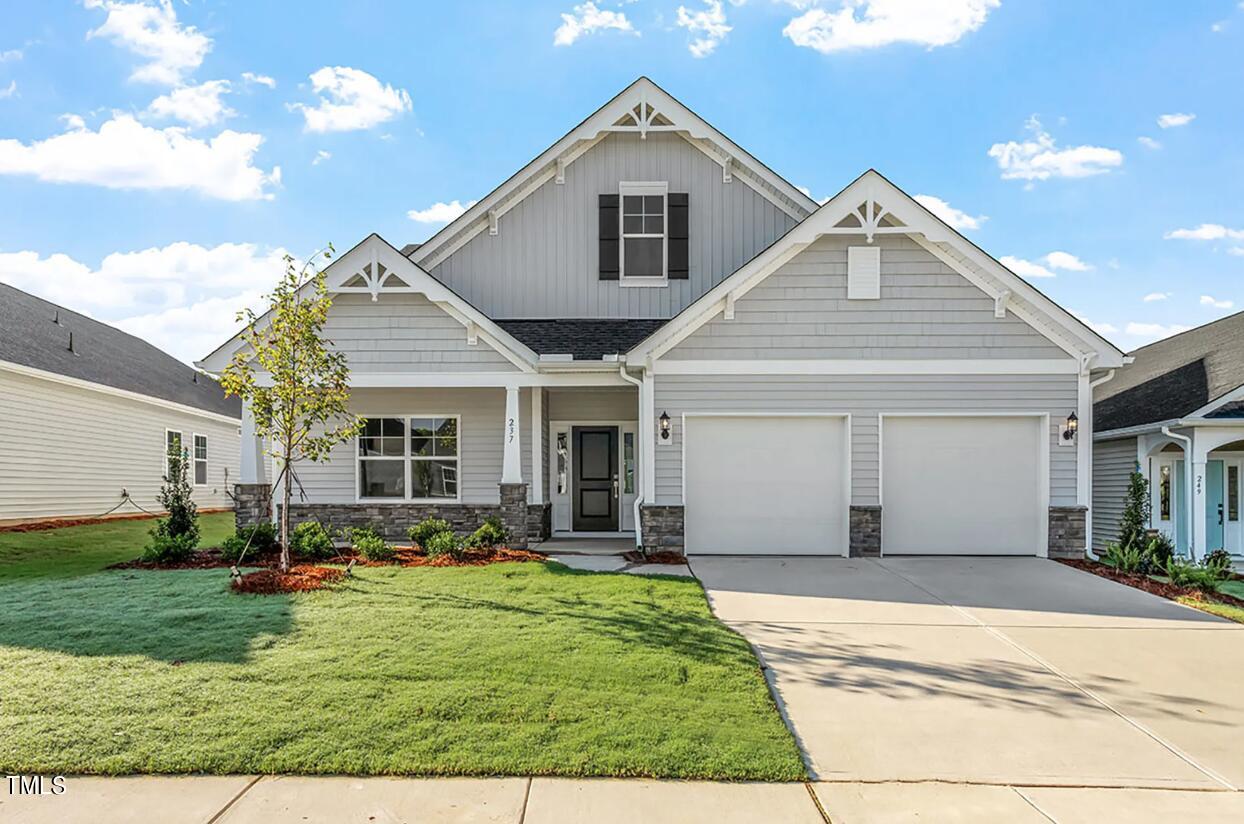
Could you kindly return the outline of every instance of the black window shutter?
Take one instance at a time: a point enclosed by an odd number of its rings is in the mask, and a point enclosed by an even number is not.
[[[599,194],[599,280],[619,280],[619,247],[619,194]]]
[[[668,217],[669,221],[668,248],[668,278],[673,279],[689,279],[689,195],[685,193],[668,193]]]

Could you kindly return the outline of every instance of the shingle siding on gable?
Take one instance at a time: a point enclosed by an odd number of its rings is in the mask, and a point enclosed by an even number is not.
[[[602,317],[637,318],[671,317],[790,229],[795,221],[743,182],[723,183],[721,167],[677,135],[653,133],[644,140],[630,134],[612,134],[567,167],[564,185],[549,181],[501,218],[497,236],[482,232],[430,272],[492,318]],[[619,181],[668,181],[670,192],[689,194],[689,277],[661,287],[629,287],[599,279],[598,194],[617,192]]]
[[[847,299],[847,247],[862,244],[862,238],[823,237],[737,301],[734,320],[718,317],[704,325],[664,357],[697,360],[767,358],[778,359],[827,358],[951,359],[955,358],[1058,359],[1069,357],[1064,351],[1013,314],[1001,319],[994,317],[994,300],[908,237],[882,236],[874,240],[881,250],[881,298],[862,302]]]

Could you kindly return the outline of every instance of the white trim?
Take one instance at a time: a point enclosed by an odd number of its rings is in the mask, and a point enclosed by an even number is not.
[[[1208,426],[1230,428],[1244,428],[1244,419],[1224,418],[1220,419],[1210,418],[1188,418],[1168,419],[1168,420],[1105,431],[1094,434],[1093,442],[1113,440],[1147,434],[1158,433],[1165,429],[1173,427],[1184,428],[1192,428]]]
[[[349,442],[352,446],[354,467],[354,502],[360,504],[449,504],[462,503],[462,482],[463,432],[461,415],[457,413],[412,412],[408,413],[383,413],[371,415],[357,412],[359,417],[366,419],[398,418],[402,420],[404,425],[403,439],[404,443],[403,456],[365,457],[359,455],[359,439],[364,436],[361,431]],[[456,454],[453,458],[457,467],[456,494],[454,498],[409,498],[412,489],[411,467],[412,461],[425,459],[410,455],[411,439],[410,420],[425,419],[454,419],[456,423]],[[404,469],[404,497],[360,497],[360,464],[364,460],[402,461]],[[426,460],[450,460],[449,456],[428,456]]]
[[[679,505],[686,507],[687,464],[686,460],[687,428],[688,418],[721,418],[840,419],[844,420],[843,467],[843,493],[842,510],[841,557],[850,557],[850,512],[853,498],[852,477],[852,437],[853,429],[851,412],[775,412],[753,411],[715,412],[685,412],[681,413],[680,450],[680,462],[681,480]]]
[[[659,287],[668,285],[668,253],[669,241],[668,224],[669,220],[668,181],[621,181],[618,185],[618,196],[619,286],[638,286]],[[625,242],[628,236],[625,230],[625,198],[629,196],[650,196],[659,195],[662,199],[662,231],[660,235],[662,243],[662,274],[658,276],[648,276],[644,275],[628,276],[625,270]],[[653,239],[657,235],[641,232],[631,234],[630,238]],[[647,216],[642,211],[640,216]]]
[[[350,377],[351,388],[425,388],[429,387],[452,388],[477,387],[531,387],[535,386],[566,387],[628,386],[618,375],[616,363],[600,363],[604,370],[529,373],[439,372],[406,373],[402,372],[353,372]]]
[[[144,403],[186,414],[194,415],[211,420],[237,425],[241,424],[241,419],[154,397],[98,383],[5,361],[0,361],[0,371],[6,371],[32,378],[40,379],[90,391],[94,391],[113,396]]]
[[[162,461],[163,469],[161,475],[162,478],[167,479],[169,474],[169,466],[168,462],[169,448],[169,433],[176,433],[178,437],[178,443],[181,449],[182,454],[185,455],[184,430],[173,429],[165,426],[164,433],[165,435],[162,453]]]
[[[978,412],[889,412],[878,414],[878,502],[884,517],[884,424],[886,418],[1028,418],[1037,419],[1039,423],[1039,445],[1038,466],[1039,478],[1038,503],[1038,552],[1036,557],[1048,558],[1049,544],[1049,512],[1051,495],[1050,456],[1051,425],[1049,413],[1017,411],[984,411]],[[885,533],[882,529],[881,557],[885,555]]]
[[[210,486],[210,442],[206,433],[192,432],[192,438],[189,453],[189,458],[191,466],[191,476],[192,486],[197,488]],[[197,464],[199,460],[197,456],[197,440],[201,436],[205,442],[205,456],[202,460],[205,465],[204,481],[200,485],[197,481]]]
[[[1244,399],[1244,384],[1238,387],[1225,393],[1210,401],[1210,402],[1188,414],[1186,417],[1194,418],[1205,417],[1211,412],[1230,402],[1238,400]],[[1228,418],[1226,420],[1232,420]]]
[[[658,360],[653,367],[657,375],[818,375],[923,374],[964,375],[978,374],[999,375],[1036,374],[1077,374],[1080,368],[1074,360],[1024,359],[972,360],[966,359],[914,359],[908,360],[860,359],[756,360]]]
[[[618,433],[616,464],[619,486],[617,501],[618,511],[618,537],[630,537],[637,531],[638,523],[631,524],[631,529],[626,529],[626,520],[635,518],[630,508],[624,504],[628,495],[625,491],[625,434],[635,435],[636,445],[635,491],[629,494],[637,500],[641,495],[641,476],[639,452],[639,426],[636,420],[550,420],[547,425],[551,447],[548,457],[548,468],[551,479],[556,477],[556,437],[559,432],[565,432],[567,439],[567,456],[566,460],[567,482],[565,494],[569,523],[573,528],[574,518],[574,505],[575,457],[573,431],[576,427],[615,427]],[[609,531],[577,531],[557,528],[556,513],[553,513],[552,533],[557,536],[592,535],[615,535]],[[550,498],[559,497],[555,491],[550,491]]]
[[[530,490],[530,499],[532,504],[543,504],[545,495],[544,484],[544,470],[542,457],[543,449],[543,389],[538,387],[531,390],[531,458],[532,476]]]

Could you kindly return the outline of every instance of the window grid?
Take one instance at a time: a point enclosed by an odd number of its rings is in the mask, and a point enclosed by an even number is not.
[[[165,447],[163,457],[163,477],[167,478],[170,470],[169,463],[169,459],[170,455],[182,455],[182,432],[177,430],[172,430],[166,429],[166,434]]]
[[[668,274],[667,225],[667,183],[620,183],[619,187],[620,201],[619,217],[620,225],[620,277],[624,280],[664,280]],[[628,265],[628,249],[631,261]]]
[[[426,416],[374,417],[366,419],[363,431],[356,439],[356,497],[360,500],[383,500],[413,502],[453,502],[459,500],[460,420],[459,416]]]
[[[205,486],[208,482],[208,439],[206,435],[194,434],[193,438],[194,486]]]

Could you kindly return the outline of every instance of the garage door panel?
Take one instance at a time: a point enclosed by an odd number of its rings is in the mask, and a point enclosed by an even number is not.
[[[748,416],[688,417],[685,433],[685,531],[688,552],[711,554],[842,554],[846,527],[847,461],[845,418]]]
[[[1044,492],[1047,482],[1044,455],[1044,427],[1041,417],[896,417],[884,419],[882,441],[882,537],[884,554],[945,554],[1040,555],[1045,517]]]

